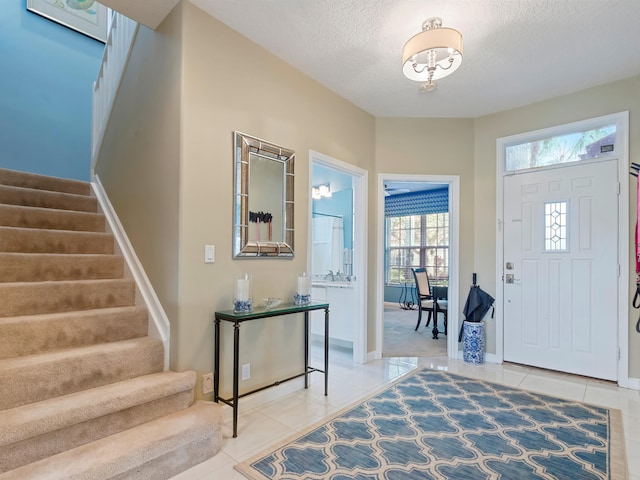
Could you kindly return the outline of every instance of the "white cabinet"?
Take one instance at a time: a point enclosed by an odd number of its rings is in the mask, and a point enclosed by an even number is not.
[[[354,322],[355,316],[354,289],[353,285],[349,286],[313,286],[311,292],[312,300],[329,303],[329,339],[335,342],[351,348],[354,338]],[[315,311],[311,313],[312,324],[311,329],[312,336],[324,336],[324,311]]]

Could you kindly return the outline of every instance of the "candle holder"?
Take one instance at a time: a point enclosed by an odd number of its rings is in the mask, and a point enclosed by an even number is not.
[[[245,273],[237,275],[234,287],[234,313],[248,313],[253,311],[251,291],[251,278],[250,274]]]
[[[294,305],[300,306],[309,304],[311,300],[310,291],[310,276],[307,272],[303,272],[298,275],[297,280],[297,290],[294,296]]]

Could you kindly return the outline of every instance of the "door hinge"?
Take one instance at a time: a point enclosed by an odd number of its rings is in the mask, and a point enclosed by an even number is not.
[[[621,356],[621,352],[619,346],[617,349],[617,360],[620,360]]]
[[[619,181],[617,184],[617,195],[619,196],[621,193],[621,184]]]
[[[617,266],[617,277],[620,278],[621,272],[621,267],[619,263]]]

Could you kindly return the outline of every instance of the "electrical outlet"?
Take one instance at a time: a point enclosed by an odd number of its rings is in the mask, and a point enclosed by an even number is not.
[[[202,376],[202,386],[203,394],[207,394],[212,393],[214,388],[213,373],[207,373]]]
[[[250,363],[247,363],[242,365],[242,380],[248,380],[250,377]]]

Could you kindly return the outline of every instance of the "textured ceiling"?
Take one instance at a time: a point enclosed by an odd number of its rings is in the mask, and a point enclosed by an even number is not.
[[[640,74],[640,0],[233,0],[189,0],[195,5],[332,90],[375,116],[434,117],[475,117],[509,109]],[[423,20],[434,16],[442,17],[444,26],[458,29],[464,37],[464,60],[459,70],[438,82],[438,89],[429,93],[418,93],[418,83],[406,79],[401,72],[401,51],[406,40],[420,31]]]

